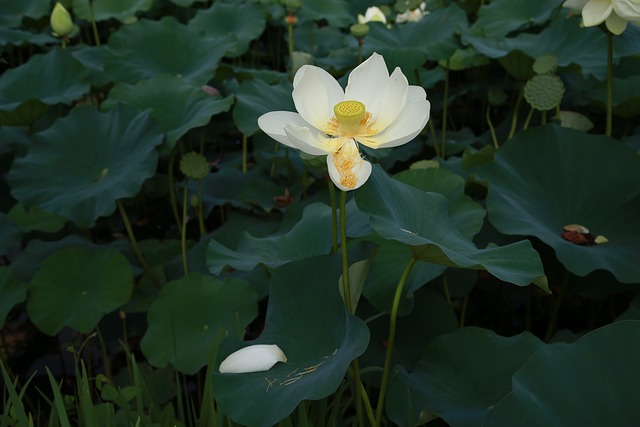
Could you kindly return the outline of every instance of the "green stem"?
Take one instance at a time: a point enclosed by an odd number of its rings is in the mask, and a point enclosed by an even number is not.
[[[534,108],[532,107],[531,107],[527,116],[525,122],[523,126],[523,130],[525,130],[528,128],[529,124],[534,112]]]
[[[443,117],[442,128],[442,146],[441,155],[444,160],[446,153],[446,137],[448,114],[448,108],[449,86],[449,76],[450,72],[449,68],[451,60],[447,59],[446,66],[445,80],[444,97]]]
[[[407,279],[412,269],[416,262],[416,258],[412,257],[409,261],[397,285],[391,311],[385,359],[382,375],[380,393],[379,395],[376,413],[376,427],[380,426],[384,405],[384,401],[388,384],[389,378],[395,338],[397,315],[400,303],[403,293],[403,289]]]
[[[204,222],[203,205],[203,183],[201,179],[198,182],[198,192],[197,196],[198,202],[197,214],[198,216],[200,236],[204,236],[207,232]]]
[[[510,140],[514,135],[516,131],[517,126],[518,116],[519,110],[522,102],[523,96],[524,91],[522,89],[519,93],[514,110],[512,118],[512,120],[510,132],[508,136],[508,140]]]
[[[247,136],[243,134],[242,141],[242,173],[246,173],[247,171]]]
[[[542,125],[546,125],[547,121],[547,111],[542,111],[541,114],[541,123]]]
[[[187,206],[188,184],[188,179],[186,176],[184,182],[183,201],[182,222],[181,237],[182,259],[183,263],[184,275],[188,274],[188,266],[186,252],[187,252],[186,243],[186,237],[187,215]]]
[[[151,270],[143,256],[138,244],[137,240],[133,232],[131,224],[128,216],[120,200],[117,200],[116,203],[124,224],[133,249],[135,254],[144,270],[149,276],[153,280],[157,287],[160,287],[160,284],[151,271]]]
[[[429,126],[431,134],[433,141],[433,146],[435,150],[435,153],[437,157],[441,157],[440,154],[440,149],[437,136],[434,125],[433,120],[429,120]]]
[[[293,64],[294,41],[293,32],[293,24],[289,23],[287,24],[288,36],[288,45],[289,57],[290,65],[291,79],[293,82],[293,77],[294,73]]]
[[[95,43],[96,46],[101,46],[99,34],[98,32],[97,25],[95,18],[95,15],[93,5],[93,0],[89,0],[90,15],[92,26]]]
[[[463,299],[463,303],[462,305],[459,323],[460,328],[464,327],[466,320],[466,315],[468,306],[469,298],[469,294],[466,294]]]
[[[337,234],[338,234],[337,229],[337,221],[338,223],[337,214],[337,210],[335,190],[335,186],[331,180],[327,180],[328,185],[329,189],[329,194],[332,211],[332,253],[337,253],[337,243],[338,239]]]
[[[177,205],[177,201],[175,192],[174,173],[174,167],[175,149],[171,154],[169,160],[168,170],[169,188],[169,192],[172,211],[177,225],[178,229],[182,229],[181,220],[178,212]]]
[[[348,269],[348,256],[347,243],[346,228],[347,224],[346,221],[346,191],[340,190],[340,234],[342,257],[342,262],[343,272],[342,276],[343,280],[343,289],[345,304],[349,313],[354,314],[351,298]]]
[[[612,81],[613,77],[612,75],[613,63],[613,37],[611,32],[607,31],[607,100],[606,123],[606,135],[611,137],[612,133],[612,111],[613,85]]]
[[[496,149],[496,151],[499,147],[494,127],[491,120],[490,115],[490,108],[492,107],[488,106],[486,112],[486,120],[489,127],[492,138],[493,144]]]
[[[363,56],[362,52],[363,40],[359,39],[358,40],[358,64],[361,64],[362,62]]]
[[[556,329],[557,323],[557,319],[562,300],[564,296],[565,290],[569,280],[570,274],[568,270],[565,270],[564,276],[561,283],[560,288],[554,302],[547,330],[545,336],[545,342],[548,342],[552,337]]]

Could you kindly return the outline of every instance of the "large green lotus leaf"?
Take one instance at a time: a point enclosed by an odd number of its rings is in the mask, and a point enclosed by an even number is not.
[[[538,351],[512,378],[512,391],[490,411],[483,423],[482,427],[495,427],[502,426],[517,427],[522,426],[533,427],[554,425],[571,427],[576,426],[635,426],[640,416],[640,407],[638,403],[637,386],[640,382],[640,342],[637,338],[640,333],[640,321],[628,320],[611,324],[590,332],[574,343],[549,346]]]
[[[54,105],[59,103],[68,104],[90,91],[89,85],[85,80],[88,74],[87,69],[67,51],[57,47],[45,54],[37,54],[30,58],[24,65],[5,71],[0,82],[0,110],[7,111],[14,110],[27,101],[36,100],[48,105]],[[43,70],[47,70],[46,76],[42,74]]]
[[[297,13],[301,20],[325,21],[329,26],[341,28],[347,27],[351,24],[353,19],[350,14],[348,8],[348,2],[343,0],[302,0],[302,6]]]
[[[164,153],[171,151],[179,139],[191,129],[206,125],[213,115],[229,110],[233,101],[232,95],[225,98],[215,97],[207,94],[199,87],[194,86],[177,77],[169,75],[162,75],[152,79],[141,81],[134,85],[119,82],[109,93],[109,98],[102,104],[105,110],[113,109],[119,103],[130,105],[140,111],[150,109],[153,116],[166,134],[166,142],[161,149]]]
[[[196,273],[190,273],[180,279],[167,283],[161,290],[148,311],[148,329],[141,343],[141,348],[150,363],[156,366],[163,367],[170,364],[179,371],[191,375],[206,365],[212,348],[220,334],[240,337],[248,324],[258,315],[257,292],[249,283],[235,279],[218,280],[217,278]]]
[[[596,136],[554,125],[529,129],[518,134],[496,153],[494,161],[478,170],[482,177],[489,180],[489,191],[487,205],[489,220],[501,232],[506,234],[535,236],[553,248],[559,261],[572,273],[583,276],[597,269],[609,270],[620,281],[626,283],[640,283],[640,272],[637,255],[640,250],[640,161],[634,152],[617,140],[603,136]],[[580,246],[565,240],[563,226],[577,224],[587,227],[593,236],[603,235],[609,243],[590,246]]]
[[[52,36],[40,33],[35,33],[14,28],[9,28],[5,26],[0,26],[0,46],[12,45],[15,46],[20,46],[24,44],[41,45],[48,44],[52,44],[56,41]],[[0,22],[2,22],[3,16],[0,16]],[[15,2],[15,4],[19,4],[19,2]]]
[[[265,172],[259,168],[255,168],[245,173],[235,167],[224,167],[214,173],[210,173],[202,180],[203,192],[203,211],[208,214],[217,206],[224,206],[225,204],[246,209],[258,206],[267,213],[275,207],[274,197],[281,196],[284,192],[283,187],[272,182]],[[196,181],[191,180],[188,185],[192,194],[196,194],[198,185]]]
[[[62,217],[42,210],[35,207],[27,208],[21,203],[16,203],[7,214],[6,218],[10,221],[19,226],[23,232],[40,231],[51,233],[61,230],[65,224],[65,219]]]
[[[75,46],[69,49],[74,58],[81,62],[85,66],[89,73],[87,79],[93,87],[105,87],[112,83],[111,78],[105,73],[104,64],[104,53],[108,47],[107,45],[95,46],[83,46]]]
[[[24,17],[28,17],[36,19],[49,14],[51,10],[51,5],[49,0],[23,0],[19,1],[3,1],[0,10],[0,25],[8,27],[16,27],[20,26]]]
[[[227,3],[216,0],[210,8],[205,10],[201,9],[189,23],[190,27],[201,31],[214,38],[230,37],[233,42],[230,46],[225,56],[232,58],[238,57],[246,52],[251,41],[258,38],[266,27],[265,15],[259,3],[254,1],[246,1]]]
[[[237,100],[233,110],[233,118],[234,122],[243,135],[250,136],[259,130],[257,123],[258,117],[265,113],[276,110],[295,111],[295,107],[292,98],[292,84],[288,81],[283,81],[275,85],[271,85],[260,79],[252,79],[242,83],[235,94]]]
[[[135,16],[137,12],[149,11],[153,3],[153,0],[73,0],[73,11],[76,16],[85,20],[91,21],[92,17],[97,21],[105,21],[113,18],[126,23],[130,22]],[[93,16],[90,5],[91,1],[93,8]]]
[[[115,210],[115,200],[135,196],[146,179],[154,175],[157,162],[156,146],[162,142],[162,134],[150,117],[150,112],[137,113],[121,108],[103,114],[90,107],[78,107],[73,109],[67,117],[58,120],[48,129],[34,136],[33,143],[26,156],[15,161],[9,174],[9,179],[13,196],[27,206],[36,206],[46,211],[58,214],[85,228],[91,227],[98,217],[109,215]]]
[[[321,203],[314,203],[305,208],[302,219],[289,230],[272,236],[261,238],[256,238],[245,232],[240,238],[236,250],[229,249],[212,239],[207,250],[207,263],[211,272],[217,275],[227,265],[239,270],[248,271],[253,269],[261,263],[270,268],[274,268],[289,262],[328,253],[332,245],[331,236],[331,208]]]
[[[383,25],[371,25],[363,47],[366,57],[375,52],[384,56],[387,65],[391,70],[397,66],[410,78],[428,60],[437,60],[450,58],[459,46],[457,33],[467,26],[467,17],[464,11],[452,3],[448,8],[439,9],[423,17],[419,22],[408,25],[398,25],[390,29]]]
[[[528,285],[536,278],[544,274],[540,258],[527,240],[500,247],[492,246],[480,250],[456,228],[448,213],[448,203],[446,198],[440,194],[425,192],[390,178],[381,168],[375,167],[367,183],[355,192],[356,202],[360,210],[368,214],[370,225],[383,238],[398,241],[409,245],[417,258],[436,264],[486,270],[501,280],[521,286]]]
[[[27,283],[23,282],[13,275],[9,266],[0,266],[0,329],[3,326],[7,316],[12,308],[19,303],[25,301],[27,290]]]
[[[0,212],[0,255],[6,255],[20,248],[22,237],[22,233],[19,227],[9,220],[4,213]]]
[[[4,111],[0,110],[0,125],[8,126],[23,127],[30,126],[32,125],[46,114],[50,110],[51,106],[47,105],[36,99],[32,99],[21,103],[16,109],[9,111]]]
[[[533,25],[544,24],[556,11],[556,7],[564,0],[544,0],[540,1],[520,0],[495,0],[490,3],[481,7],[478,11],[478,17],[471,30],[474,34],[489,37],[502,37],[513,31]]]
[[[83,333],[90,333],[105,313],[113,311],[127,302],[131,295],[133,288],[132,269],[124,256],[116,249],[93,249],[82,247],[72,247],[56,251],[43,261],[41,267],[30,282],[26,307],[30,320],[42,331],[49,335],[56,335],[65,325]]]
[[[175,18],[167,16],[158,21],[142,20],[131,26],[122,27],[109,38],[109,48],[105,50],[104,62],[106,71],[114,81],[135,84],[144,79],[150,79],[162,74],[171,74],[195,85],[203,85],[213,77],[220,60],[229,46],[229,40],[216,39],[206,36],[199,31],[179,23]]]
[[[546,345],[532,334],[525,333],[509,338],[500,336],[489,330],[475,327],[467,327],[445,335],[441,335],[433,339],[426,348],[425,355],[409,373],[404,367],[398,366],[390,383],[386,409],[390,418],[400,426],[416,425],[424,413],[433,413],[445,420],[447,424],[453,427],[475,427],[480,426],[484,417],[492,407],[511,391],[511,376],[520,369],[534,353]]]
[[[269,304],[266,316],[266,326],[260,338],[247,344],[229,337],[221,343],[216,366],[230,353],[249,344],[277,344],[283,351],[288,359],[286,363],[279,363],[268,371],[242,374],[213,374],[213,386],[215,397],[220,409],[238,423],[252,427],[269,427],[290,414],[301,401],[321,399],[330,395],[339,387],[351,361],[363,353],[368,343],[369,336],[367,328],[359,318],[348,315],[336,285],[341,274],[340,259],[335,256],[323,256],[293,262],[276,269],[269,283]]]

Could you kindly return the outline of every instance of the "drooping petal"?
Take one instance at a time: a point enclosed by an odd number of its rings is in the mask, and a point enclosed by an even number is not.
[[[261,130],[262,130],[273,139],[289,147],[297,148],[291,142],[285,132],[284,128],[286,124],[291,124],[300,127],[311,127],[298,113],[283,111],[267,112],[258,118],[258,124]]]
[[[612,33],[616,35],[620,35],[626,29],[628,22],[627,20],[621,17],[613,10],[611,14],[605,21],[607,29]]]
[[[268,370],[278,362],[282,362],[286,363],[287,359],[282,350],[276,344],[272,345],[258,344],[245,347],[231,354],[220,364],[219,369],[220,373],[242,373],[259,372]]]
[[[407,80],[400,68],[396,68],[389,78],[386,86],[375,101],[375,102],[369,109],[375,121],[374,129],[379,132],[387,128],[397,117],[403,109],[406,103],[408,89],[409,85]]]
[[[586,27],[595,26],[599,25],[607,19],[611,13],[613,9],[612,2],[611,0],[590,0],[584,7],[582,10],[582,14],[583,22]]]
[[[339,148],[340,139],[334,138],[329,138],[312,127],[302,127],[291,124],[287,124],[285,127],[285,132],[290,143],[290,146],[298,149],[310,155],[325,155],[328,153],[333,152]]]
[[[339,189],[345,191],[355,190],[364,184],[372,173],[372,165],[361,157],[359,150],[356,144],[353,140],[347,140],[339,152],[327,155],[327,166],[330,178]]]
[[[430,115],[430,103],[426,98],[426,94],[423,88],[418,86],[410,86],[407,95],[407,102],[403,110],[393,123],[382,132],[373,136],[369,137],[358,138],[358,142],[371,148],[389,148],[401,145],[411,141],[422,131],[429,119]]]
[[[323,129],[333,116],[333,107],[338,103],[344,101],[344,91],[338,82],[326,71],[318,67],[307,65],[302,67],[295,75],[293,84],[294,88],[292,96],[296,109],[307,122],[318,129]]]
[[[375,117],[378,112],[379,104],[377,100],[382,94],[386,93],[386,88],[390,81],[389,74],[386,64],[382,56],[374,52],[370,57],[352,71],[348,79],[348,83],[345,92],[345,100],[353,100],[362,102],[367,110]]]

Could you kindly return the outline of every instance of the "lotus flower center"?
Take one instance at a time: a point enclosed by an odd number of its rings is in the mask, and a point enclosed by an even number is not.
[[[348,135],[356,134],[366,114],[366,110],[364,104],[358,101],[343,101],[334,106],[333,110],[341,131],[341,133]]]

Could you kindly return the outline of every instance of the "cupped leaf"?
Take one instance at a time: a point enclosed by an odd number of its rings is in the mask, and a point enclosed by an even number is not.
[[[5,71],[0,82],[0,111],[11,111],[16,109],[25,102],[35,100],[47,105],[54,105],[59,103],[68,104],[90,91],[89,85],[85,80],[88,74],[86,68],[67,51],[57,47],[45,54],[37,54],[30,58],[24,65]],[[45,76],[43,70],[48,70]]]
[[[199,31],[179,23],[175,18],[168,16],[158,21],[142,20],[134,25],[121,28],[109,38],[109,48],[105,50],[104,62],[106,71],[114,81],[135,84],[141,80],[154,78],[162,74],[171,74],[195,85],[202,85],[212,78],[221,58],[230,45],[229,39],[214,39],[204,35]]]
[[[512,378],[512,391],[489,412],[482,425],[486,427],[513,426],[533,427],[554,425],[571,426],[601,426],[606,425],[635,426],[640,415],[640,408],[637,404],[637,385],[640,381],[640,342],[636,338],[640,332],[640,321],[628,320],[613,323],[590,332],[574,343],[549,346],[538,351],[530,359]]]
[[[116,249],[94,249],[82,247],[73,247],[56,251],[44,261],[30,283],[26,308],[30,319],[40,330],[49,335],[56,335],[65,325],[83,333],[90,333],[104,314],[113,311],[127,302],[131,295],[133,288],[132,269],[124,256]]]
[[[9,179],[13,196],[27,206],[36,206],[46,211],[58,214],[85,228],[91,227],[97,218],[113,213],[116,199],[135,196],[144,181],[155,173],[157,158],[155,147],[162,142],[162,134],[147,112],[136,114],[131,111],[120,108],[104,114],[87,107],[77,107],[66,117],[56,121],[50,128],[34,136],[33,143],[26,156],[15,161],[9,174]]]
[[[368,214],[370,225],[382,238],[399,241],[410,246],[414,257],[436,264],[486,270],[500,279],[521,286],[528,285],[536,278],[544,274],[539,256],[527,240],[500,247],[492,246],[480,250],[458,230],[449,215],[447,199],[440,194],[425,192],[390,178],[382,169],[375,167],[367,183],[355,192],[356,202],[360,210]]]
[[[148,329],[141,343],[142,350],[149,361],[156,366],[163,367],[170,364],[179,371],[188,374],[194,374],[207,363],[211,349],[222,332],[222,336],[231,335],[239,338],[246,327],[258,314],[257,299],[257,292],[249,283],[235,279],[220,280],[216,278],[195,273],[191,273],[179,279],[168,283],[160,291],[148,312]]]
[[[302,219],[289,230],[285,232],[264,238],[256,238],[245,232],[241,235],[235,252],[212,239],[207,250],[207,263],[211,272],[217,275],[227,265],[239,270],[248,271],[253,269],[260,263],[272,269],[291,261],[298,260],[328,253],[332,245],[331,234],[331,208],[321,203],[313,203],[305,208]]]
[[[529,0],[495,0],[490,3],[481,7],[478,11],[478,18],[471,28],[472,33],[490,37],[501,37],[505,36],[512,31],[533,25],[537,25],[545,23],[556,10],[556,8],[564,0],[545,0],[533,2]]]
[[[229,46],[225,56],[232,58],[238,57],[246,52],[251,41],[258,38],[266,27],[265,15],[260,4],[254,1],[245,1],[229,3],[217,1],[208,9],[199,11],[189,23],[189,27],[199,30],[214,38],[230,37],[233,42]]]
[[[289,111],[295,111],[292,96],[293,87],[289,81],[283,81],[274,85],[270,85],[263,80],[259,79],[246,80],[241,84],[235,94],[237,101],[233,111],[233,119],[235,124],[244,135],[250,136],[259,130],[257,120],[261,115],[270,111],[280,110]]]
[[[200,88],[192,85],[177,77],[169,75],[164,75],[148,80],[144,80],[134,85],[119,83],[110,91],[108,99],[103,103],[103,107],[107,110],[114,108],[117,103],[122,103],[133,107],[140,111],[150,109],[153,116],[166,134],[166,143],[162,146],[162,151],[170,151],[179,139],[191,129],[206,125],[214,115],[228,110],[233,102],[233,96],[222,98],[209,95]]]
[[[489,191],[487,205],[489,220],[501,232],[506,234],[535,236],[553,248],[559,261],[574,274],[584,276],[597,269],[609,270],[620,281],[626,283],[640,283],[637,255],[640,251],[640,186],[640,161],[634,152],[617,140],[603,136],[596,136],[554,125],[529,129],[518,134],[497,152],[494,161],[480,169],[481,176],[489,180]],[[594,237],[599,235],[607,238],[607,243],[590,246],[579,245],[563,238],[564,226],[576,224],[586,227]]]
[[[151,8],[154,0],[73,0],[73,12],[78,17],[91,22],[93,18],[96,21],[105,21],[113,18],[125,23],[135,22],[135,13],[147,11]]]
[[[3,326],[7,316],[14,306],[19,303],[25,301],[27,290],[27,284],[14,276],[9,266],[0,266],[0,329]]]
[[[322,256],[290,263],[275,270],[269,284],[269,305],[266,317],[266,327],[260,338],[249,343],[242,343],[235,339],[225,339],[220,346],[218,363],[231,353],[248,344],[277,344],[283,351],[288,359],[286,363],[278,363],[268,371],[242,374],[213,374],[213,386],[215,397],[221,411],[237,422],[250,427],[269,427],[288,416],[301,401],[321,399],[330,395],[339,387],[352,360],[364,352],[369,338],[368,330],[362,320],[347,314],[336,285],[341,273],[340,258],[333,256]]]
[[[447,422],[451,427],[475,427],[480,425],[492,406],[496,404],[510,392],[512,375],[525,364],[534,353],[546,345],[532,334],[525,333],[512,337],[502,337],[489,330],[473,327],[468,327],[434,338],[426,348],[425,355],[410,372],[403,367],[397,367],[396,373],[391,380],[386,408],[390,418],[401,427],[415,425],[427,413],[434,413]]]

